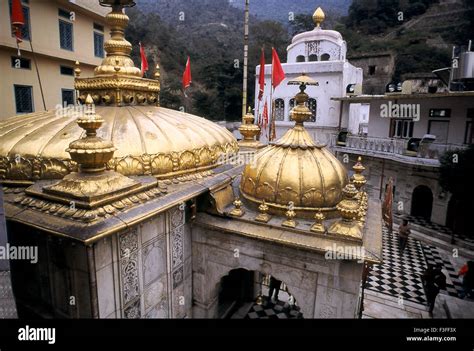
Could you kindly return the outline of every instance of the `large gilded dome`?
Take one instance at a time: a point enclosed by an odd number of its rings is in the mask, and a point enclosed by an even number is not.
[[[303,91],[311,80],[304,76],[295,82],[301,83],[301,92],[295,97],[298,104],[291,112],[292,118],[296,123],[294,127],[286,132],[284,136],[258,153],[255,160],[251,163],[247,164],[243,172],[240,188],[242,196],[247,200],[255,204],[261,204],[264,199],[271,212],[282,213],[288,209],[289,203],[292,202],[297,215],[303,217],[313,217],[318,210],[329,216],[335,211],[335,207],[342,199],[342,190],[348,182],[347,170],[325,146],[315,143],[302,124],[312,114],[304,104],[309,96]]]
[[[210,121],[193,115],[160,107],[135,105],[131,106],[114,107],[96,106],[96,113],[102,116],[105,121],[97,136],[112,141],[117,149],[113,158],[109,163],[109,167],[125,175],[153,175],[163,178],[207,170],[214,167],[220,155],[224,153],[235,153],[238,149],[237,141],[230,132]],[[80,138],[84,131],[77,127],[77,115],[72,113],[68,116],[64,116],[56,110],[12,117],[0,123],[0,180],[34,181],[41,179],[59,179],[76,168],[66,150],[71,142]]]
[[[76,170],[77,166],[66,151],[70,143],[82,137],[85,132],[77,126],[76,119],[85,113],[79,109],[94,104],[95,112],[103,118],[104,122],[97,136],[111,141],[117,149],[108,164],[109,168],[128,176],[153,175],[159,178],[173,178],[206,171],[217,166],[219,158],[222,154],[232,154],[238,151],[237,141],[230,132],[208,120],[182,112],[159,107],[160,77],[158,66],[153,79],[142,78],[140,69],[136,68],[130,57],[132,46],[124,37],[124,32],[129,20],[128,16],[124,13],[123,6],[113,6],[112,11],[107,16],[107,21],[111,29],[111,38],[103,45],[107,54],[100,66],[95,69],[94,77],[84,78],[80,77],[81,71],[78,65],[75,70],[75,87],[78,93],[78,101],[83,104],[89,95],[91,100],[88,105],[79,105],[72,108],[41,112],[18,116],[0,122],[0,180],[4,182],[29,183],[42,179],[61,179],[67,174]]]

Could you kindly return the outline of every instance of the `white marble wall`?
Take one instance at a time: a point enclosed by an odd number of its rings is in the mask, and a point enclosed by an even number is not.
[[[185,212],[176,206],[168,212],[132,228],[125,232],[103,239],[94,245],[97,285],[99,318],[179,318],[190,317],[192,300],[191,293],[191,253],[190,232],[185,223]]]
[[[304,318],[354,318],[357,313],[357,305],[359,296],[362,271],[362,265],[354,262],[346,262],[338,260],[331,261],[327,260],[321,255],[278,245],[258,241],[227,233],[222,233],[195,226],[192,233],[193,247],[193,297],[194,301],[193,316],[199,318],[215,318],[217,313],[218,295],[221,279],[233,269],[240,268],[270,274],[285,283],[301,308]],[[240,254],[235,258],[236,248]]]

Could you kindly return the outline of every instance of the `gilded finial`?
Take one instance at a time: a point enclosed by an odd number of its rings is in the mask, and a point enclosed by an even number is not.
[[[244,211],[242,208],[242,201],[238,198],[237,197],[233,203],[234,207],[234,208],[230,213],[230,215],[237,217],[242,217],[245,212]]]
[[[101,116],[95,113],[94,102],[92,97],[89,93],[85,100],[86,107],[84,114],[77,119],[77,124],[86,131],[86,136],[83,138],[72,142],[66,151],[70,154],[72,160],[79,164],[81,172],[94,173],[105,170],[105,166],[112,157],[116,149],[111,141],[102,139],[97,137],[97,131],[102,125],[104,121]]]
[[[296,216],[296,214],[294,210],[294,204],[291,200],[288,205],[288,209],[285,214],[286,218],[286,220],[282,222],[282,226],[291,228],[295,228],[297,224],[295,220],[294,219]]]
[[[365,170],[365,168],[362,164],[362,159],[359,155],[357,162],[353,167],[354,173],[351,179],[352,182],[359,192],[361,192],[362,187],[367,183],[365,176],[361,173]]]
[[[319,28],[320,28],[321,23],[325,20],[325,16],[324,11],[320,8],[322,7],[318,7],[314,13],[313,16],[313,21],[318,29]]]
[[[80,65],[79,61],[75,61],[75,68],[74,70],[76,79],[77,78],[79,78],[81,73]]]
[[[267,206],[265,201],[264,199],[261,205],[260,203],[259,209],[260,213],[256,216],[255,220],[260,222],[267,223],[271,218],[271,216],[267,213],[269,209],[268,204]]]
[[[309,99],[309,95],[305,91],[308,86],[319,86],[318,82],[303,73],[302,75],[288,82],[288,85],[299,85],[300,92],[296,94],[295,99],[296,105],[290,112],[290,119],[296,122],[297,125],[301,125],[312,116],[312,112],[307,106],[307,102]]]
[[[160,67],[157,63],[154,75],[155,80],[159,80],[161,75],[160,71]]]
[[[248,111],[243,117],[243,122],[239,128],[240,132],[244,139],[239,142],[241,146],[246,147],[255,148],[257,149],[263,147],[263,144],[254,139],[260,134],[260,127],[256,124],[254,124],[255,119],[253,113],[252,115],[252,110],[251,106],[248,106]]]
[[[361,240],[362,238],[362,234],[361,227],[358,221],[360,217],[361,208],[359,200],[355,197],[358,195],[358,191],[352,182],[343,187],[343,200],[338,203],[336,207],[342,219],[333,223],[328,231],[331,234],[346,236]]]
[[[314,219],[315,219],[315,223],[311,226],[310,230],[313,232],[323,234],[326,232],[326,229],[323,222],[325,219],[325,215],[320,211],[316,213]]]

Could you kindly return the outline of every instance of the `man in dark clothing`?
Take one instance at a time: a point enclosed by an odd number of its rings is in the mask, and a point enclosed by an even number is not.
[[[278,301],[278,296],[280,288],[282,282],[276,279],[272,276],[270,277],[269,290],[269,301],[272,301],[273,303],[277,303],[275,302]],[[275,300],[273,300],[273,295],[275,291]]]
[[[446,288],[446,276],[441,272],[441,267],[437,266],[428,265],[427,270],[423,273],[422,280],[426,295],[429,307],[429,312],[431,317],[434,307],[436,298],[439,293],[439,291]]]
[[[463,292],[460,295],[461,299],[467,296],[471,298],[474,297],[474,292],[473,294],[474,286],[474,261],[468,261],[461,269],[458,274],[460,277],[463,276],[462,283]]]
[[[408,238],[410,234],[411,231],[409,227],[408,220],[404,219],[402,224],[399,227],[399,233],[400,251],[402,252],[404,251],[408,242]]]

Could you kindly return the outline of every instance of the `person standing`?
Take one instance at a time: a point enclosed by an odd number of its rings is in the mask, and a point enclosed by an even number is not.
[[[276,279],[272,276],[270,277],[269,290],[269,301],[273,302],[271,303],[276,303],[278,300],[279,291],[281,286],[281,281]],[[275,294],[275,297],[272,296]]]
[[[404,251],[406,247],[408,242],[408,238],[411,232],[408,221],[407,219],[404,219],[402,223],[399,227],[399,241],[400,251],[402,252]]]
[[[470,298],[473,297],[474,281],[474,261],[468,261],[460,270],[458,274],[459,277],[463,277],[462,281],[462,285],[463,291],[460,297],[462,298],[466,297],[466,296]]]
[[[446,288],[446,276],[442,272],[440,267],[435,267],[431,265],[427,265],[429,266],[423,274],[422,279],[428,303],[430,316],[432,316],[433,311],[437,295],[439,294],[439,291]]]

